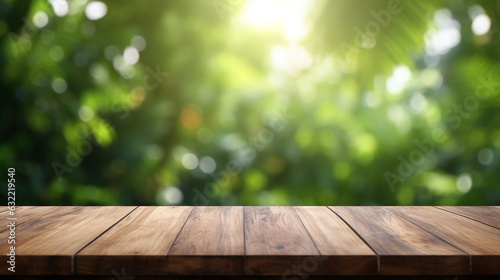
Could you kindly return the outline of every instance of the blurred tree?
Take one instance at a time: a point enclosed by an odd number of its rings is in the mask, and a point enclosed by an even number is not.
[[[358,1],[154,1],[147,2],[34,0],[30,1],[3,1],[0,5],[0,70],[1,114],[0,168],[16,167],[17,198],[20,205],[153,205],[157,204],[256,205],[482,205],[500,203],[498,177],[500,138],[498,106],[499,1],[398,1],[394,0]]]

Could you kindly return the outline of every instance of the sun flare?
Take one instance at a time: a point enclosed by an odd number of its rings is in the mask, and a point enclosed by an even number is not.
[[[291,43],[295,43],[304,38],[307,33],[307,27],[304,21],[306,14],[313,8],[313,1],[298,0],[294,1],[272,0],[274,1],[256,0],[247,1],[240,15],[241,20],[244,24],[258,28],[266,28],[274,25],[278,25],[282,28],[284,37]]]

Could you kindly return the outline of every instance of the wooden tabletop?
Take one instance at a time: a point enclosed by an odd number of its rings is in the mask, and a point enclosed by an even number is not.
[[[11,231],[7,226],[0,227],[0,275],[18,276],[25,275],[48,276],[104,276],[108,279],[120,279],[119,275],[148,276],[200,275],[209,276],[279,276],[284,279],[307,279],[303,276],[373,276],[382,275],[403,276],[408,275],[421,276],[444,275],[455,276],[500,275],[500,207],[326,207],[192,207],[188,206],[142,207],[26,207],[16,207],[15,250],[15,273],[8,271],[10,246],[6,243]],[[10,212],[4,208],[0,213],[1,219],[7,224]],[[298,274],[302,278],[291,278]]]

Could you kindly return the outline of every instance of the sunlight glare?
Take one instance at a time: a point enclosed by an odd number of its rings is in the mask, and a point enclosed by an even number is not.
[[[395,69],[392,76],[387,79],[386,84],[387,90],[392,94],[397,94],[401,92],[404,88],[407,82],[410,80],[411,76],[411,71],[405,66],[400,66],[396,68]]]
[[[472,30],[474,34],[479,35],[477,36],[483,35],[489,32],[491,25],[491,21],[489,17],[485,14],[480,14],[482,15],[479,15],[475,18],[474,19],[472,23]]]
[[[302,0],[289,1],[277,0],[270,1],[260,0],[249,0],[240,15],[242,22],[247,25],[259,28],[264,28],[276,24],[281,26],[286,40],[291,43],[296,43],[302,39],[307,33],[307,28],[304,22],[304,18],[308,11],[312,9],[313,3],[312,1]]]
[[[285,72],[291,76],[297,76],[301,70],[309,68],[312,64],[312,56],[303,47],[296,45],[288,47],[282,46],[274,46],[271,51],[271,57],[274,67]]]
[[[446,9],[437,10],[434,16],[434,22],[437,29],[431,29],[426,32],[424,36],[426,44],[426,51],[428,55],[441,55],[445,54],[454,47],[460,43],[461,39],[460,24],[457,20],[453,19],[452,15],[450,11]]]
[[[53,9],[55,14],[59,17],[67,16],[69,8],[66,0],[49,0],[48,2],[50,3]]]
[[[241,15],[243,22],[249,25],[253,25],[259,27],[265,27],[278,21],[279,21],[283,14],[283,8],[279,2],[275,1],[255,0],[251,0],[253,1],[248,1]]]
[[[107,7],[105,3],[98,1],[93,1],[95,2],[90,2],[87,6],[85,10],[85,14],[89,20],[96,20],[100,19],[106,15],[107,11]]]

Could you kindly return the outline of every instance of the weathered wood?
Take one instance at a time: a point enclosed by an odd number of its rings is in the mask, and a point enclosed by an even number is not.
[[[180,207],[167,206],[163,207],[140,207],[133,212],[118,224],[76,255],[76,273],[83,275],[112,275],[111,271],[115,270],[120,272],[123,267],[128,275],[167,275],[167,269],[166,256],[179,232],[193,209],[193,207]]]
[[[16,275],[72,275],[72,256],[133,210],[136,207],[22,207],[18,207],[15,212],[19,222],[16,226]],[[9,247],[2,244],[0,248],[0,275],[13,275],[7,269]],[[9,233],[4,225],[0,234],[0,240],[6,240]],[[8,212],[2,212],[0,216],[1,220],[6,221]]]
[[[245,238],[246,258],[245,273],[252,275],[289,275],[294,274],[294,270],[302,271],[308,262],[316,261],[320,262],[320,255],[318,250],[292,207],[245,207]],[[317,268],[307,272],[309,275],[318,273]],[[293,269],[296,267],[300,269]]]
[[[322,257],[322,274],[329,275],[377,275],[377,256],[351,228],[347,225],[327,207],[294,207],[295,210],[317,247]]]
[[[469,254],[471,258],[471,262],[472,274],[500,275],[500,230],[468,218],[431,207],[399,207],[392,210],[400,214],[404,217],[449,243]]]
[[[402,218],[388,208],[378,207],[329,207],[352,227],[368,244],[378,255],[380,263],[379,271],[380,275],[465,275],[469,273],[469,258],[466,254],[410,222]]]
[[[244,249],[243,207],[237,207],[196,207],[175,241],[168,255],[168,270],[169,274],[191,275],[243,275]]]

